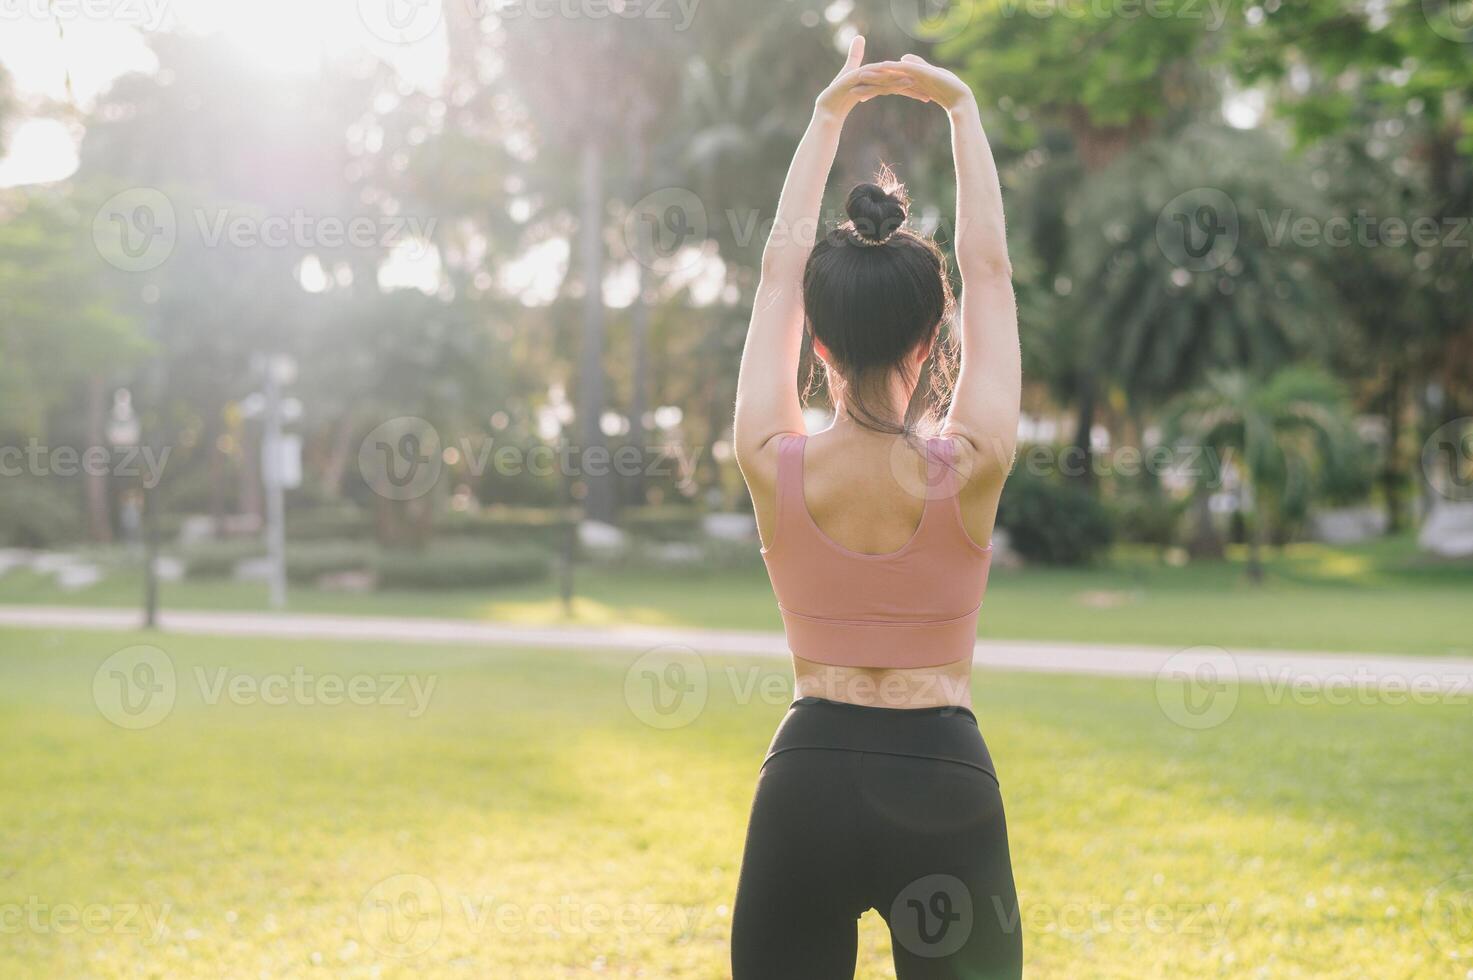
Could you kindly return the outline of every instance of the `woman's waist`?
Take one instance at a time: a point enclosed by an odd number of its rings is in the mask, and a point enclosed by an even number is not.
[[[951,761],[981,769],[996,778],[996,771],[972,710],[960,705],[903,708],[856,704],[805,695],[794,702],[775,733],[766,758],[796,750],[820,750],[884,754]]]
[[[794,653],[795,697],[802,699],[808,697],[869,707],[900,709],[947,707],[969,708],[971,704],[971,657],[927,667],[883,667],[839,664],[816,661]],[[893,661],[895,652],[891,649],[889,659]]]

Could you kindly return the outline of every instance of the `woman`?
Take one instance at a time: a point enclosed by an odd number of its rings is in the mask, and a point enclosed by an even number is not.
[[[854,976],[858,916],[873,907],[889,922],[898,978],[1019,978],[1022,938],[996,773],[970,708],[970,664],[990,554],[990,536],[1003,483],[1012,461],[1020,398],[1020,354],[998,176],[971,91],[956,76],[917,57],[862,66],[863,38],[857,38],[844,68],[820,97],[789,169],[768,243],[739,377],[735,426],[737,458],[754,501],[768,569],[785,621],[799,696],[780,726],[759,775],[734,913],[732,959],[734,980],[824,980]],[[823,192],[846,114],[858,104],[883,95],[901,95],[942,106],[951,120],[957,187],[955,257],[963,284],[959,327],[961,364],[954,394],[947,391],[952,351],[939,332],[953,309],[945,262],[934,245],[905,227],[905,199],[888,174],[849,193],[846,222],[814,244]],[[825,373],[837,414],[831,428],[807,438],[795,379],[805,330]],[[926,362],[932,362],[930,391],[916,394]]]

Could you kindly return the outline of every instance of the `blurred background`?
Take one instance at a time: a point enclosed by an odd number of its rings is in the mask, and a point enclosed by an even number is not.
[[[1386,678],[1385,658],[1473,657],[1467,610],[1473,579],[1473,6],[1466,0],[782,0],[757,4],[718,0],[23,0],[0,7],[0,618],[1,728],[27,748],[7,765],[13,846],[0,845],[0,888],[24,925],[0,966],[29,974],[135,976],[479,971],[480,976],[716,976],[750,775],[783,697],[743,714],[752,690],[704,667],[702,630],[780,630],[730,441],[736,372],[765,239],[791,152],[851,36],[865,33],[871,61],[916,51],[974,86],[1003,177],[1026,366],[1019,463],[1004,495],[982,639],[1003,645],[1054,644],[1106,664],[1124,647],[1378,654]],[[1149,683],[999,672],[978,686],[1020,790],[1020,884],[1046,911],[1028,955],[1041,976],[1473,976],[1473,879],[1467,875],[1467,693],[1420,702],[1288,703],[1245,685],[1232,719],[1177,725]],[[618,659],[391,644],[383,623],[359,628],[373,643],[240,640],[274,611],[534,627],[661,628],[701,663],[702,707],[673,734],[639,709]],[[910,187],[913,223],[947,244],[954,197],[945,113],[904,100],[878,100],[849,118],[824,215],[840,218],[843,190],[887,162]],[[442,682],[415,727],[385,706],[217,697],[216,668],[260,682],[309,668],[314,675]],[[700,907],[690,929],[474,929],[461,898],[579,895],[577,909]],[[1139,911],[1157,901],[1235,910],[1213,936],[1067,921],[1063,895]],[[168,913],[158,934],[58,929],[57,902]],[[121,654],[124,684],[168,677],[168,709],[142,726],[126,691],[110,716],[103,660]],[[1114,806],[1140,852],[1101,854],[1049,815],[1106,816]],[[1043,782],[1084,747],[1113,759],[1063,787]],[[133,631],[123,613],[154,625],[185,611],[209,639]],[[435,940],[374,918],[404,909],[434,907]],[[386,802],[349,778],[363,764],[405,793]],[[681,796],[688,781],[713,787],[718,820]],[[1262,782],[1184,774],[1237,760]],[[300,850],[282,842],[278,798],[305,831]],[[473,802],[506,810],[500,832],[476,826]],[[1133,795],[1104,804],[1093,795],[1106,775]],[[811,392],[810,429],[828,418],[822,389]],[[877,930],[863,963],[888,970]],[[1223,897],[1223,868],[1254,883]],[[576,838],[585,857],[550,855]],[[1382,758],[1400,782],[1373,779]]]

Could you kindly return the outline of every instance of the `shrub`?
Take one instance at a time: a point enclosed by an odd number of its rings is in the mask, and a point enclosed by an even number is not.
[[[469,538],[480,542],[513,545],[529,545],[548,550],[561,549],[573,522],[561,509],[499,508],[474,514],[454,511],[437,516],[434,526],[435,534],[459,540]]]
[[[496,586],[543,580],[551,574],[553,559],[547,551],[524,544],[487,545],[470,541],[431,546],[421,550],[389,550],[382,553],[377,561],[378,583],[380,589],[449,589]]]
[[[3,476],[0,485],[0,545],[28,548],[44,548],[76,540],[87,524],[75,495],[62,492],[59,482],[20,476]]]
[[[1131,492],[1112,500],[1110,511],[1114,525],[1120,539],[1127,542],[1150,545],[1164,549],[1176,543],[1185,503],[1160,493]]]
[[[1024,559],[1048,564],[1073,565],[1091,562],[1108,548],[1115,535],[1109,513],[1090,492],[1021,469],[1008,479],[999,505],[998,523],[1008,531],[1011,545]]]
[[[287,578],[294,583],[312,583],[324,575],[357,570],[368,570],[374,568],[375,552],[371,545],[353,541],[310,541],[301,544],[289,543],[287,550]],[[197,543],[179,555],[185,561],[187,577],[194,579],[229,578],[239,562],[266,557],[266,547],[261,537],[248,537]]]
[[[245,560],[263,557],[266,553],[264,543],[257,537],[251,537],[197,542],[180,553],[186,567],[186,576],[191,579],[227,578],[232,575],[237,564]]]
[[[298,513],[287,510],[287,541],[356,540],[371,540],[375,532],[371,514],[366,510],[353,506],[331,506],[314,508]]]
[[[312,583],[326,575],[373,569],[377,555],[371,546],[353,541],[326,541],[307,543],[299,546],[287,545],[287,577],[291,582]]]
[[[631,534],[646,540],[658,542],[679,542],[696,543],[703,537],[701,512],[689,506],[663,505],[625,508],[620,517],[620,523]]]

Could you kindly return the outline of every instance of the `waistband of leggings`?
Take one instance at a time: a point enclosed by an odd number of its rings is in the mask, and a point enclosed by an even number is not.
[[[851,704],[807,696],[794,702],[778,727],[763,764],[776,755],[799,749],[813,749],[880,754],[955,762],[980,769],[996,779],[996,771],[973,712],[964,707],[892,708]]]

